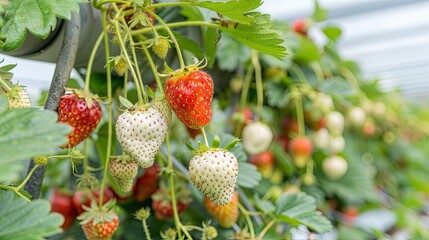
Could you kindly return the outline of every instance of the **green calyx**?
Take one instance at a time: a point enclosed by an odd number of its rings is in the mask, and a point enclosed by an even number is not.
[[[211,146],[211,147],[206,145],[206,144],[199,142],[198,143],[198,148],[196,148],[189,143],[187,142],[185,142],[185,146],[196,155],[200,155],[208,151],[215,150],[223,150],[228,151],[234,148],[239,141],[240,143],[240,139],[236,138],[229,143],[224,147],[220,149],[221,141],[218,135],[215,135],[212,141]]]
[[[96,202],[97,201],[91,201],[91,206],[89,207],[82,205],[83,209],[86,211],[77,217],[78,220],[82,220],[81,225],[83,225],[93,221],[93,223],[108,222],[109,222],[113,221],[116,216],[116,214],[113,210],[114,206],[115,208],[116,203],[115,199],[112,199],[100,207]]]
[[[164,67],[166,71],[166,73],[159,73],[159,76],[163,77],[167,77],[170,79],[177,79],[188,76],[193,71],[201,69],[206,67],[207,63],[207,59],[205,58],[204,58],[200,61],[199,62],[197,58],[194,58],[194,64],[186,66],[186,67],[180,69],[174,70],[169,67],[166,63],[164,63]]]

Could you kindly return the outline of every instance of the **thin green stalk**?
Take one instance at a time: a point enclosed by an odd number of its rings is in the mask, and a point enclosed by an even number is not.
[[[259,240],[263,239],[264,236],[267,232],[272,226],[276,221],[275,219],[272,219],[264,228],[260,233],[261,234],[259,234],[257,239]]]
[[[156,8],[169,7],[184,6],[195,5],[194,3],[190,2],[167,2],[169,3],[165,3],[153,4],[152,3],[151,8]]]
[[[31,200],[19,192],[16,187],[15,187],[0,185],[0,189],[3,189],[12,191],[19,196],[24,199],[28,202],[31,203]]]
[[[358,94],[359,98],[360,98],[361,102],[364,102],[366,98],[366,97],[362,91],[361,90],[358,81],[352,72],[347,68],[343,68],[341,71],[341,73],[344,77],[350,84],[355,90]]]
[[[84,90],[87,91],[89,91],[90,80],[90,76],[92,71],[92,67],[95,57],[97,51],[100,45],[103,38],[103,33],[101,33],[96,42],[92,50],[89,60],[87,68],[87,70],[85,78],[85,86]]]
[[[3,80],[0,76],[0,84],[7,92],[11,91],[11,89],[5,81],[6,80]]]
[[[109,63],[106,67],[107,88],[108,100],[109,101],[108,108],[108,136],[107,141],[106,156],[103,175],[100,190],[99,206],[101,207],[103,203],[104,190],[106,182],[107,176],[108,167],[110,159],[112,139],[113,132],[112,131],[113,116],[112,111],[112,94],[111,71]],[[105,55],[106,61],[107,62],[109,61],[110,57],[109,38],[108,40],[106,17],[106,12],[104,9],[102,12],[102,20],[104,32]]]
[[[130,59],[126,48],[120,33],[119,25],[118,21],[115,21],[115,27],[117,36],[118,34],[118,39],[120,43],[120,46],[128,65],[134,80],[135,82],[136,80],[136,87],[138,94],[137,93],[138,96],[139,104],[142,105],[145,103],[142,96],[146,96],[145,99],[147,99],[146,93],[145,93],[144,89],[141,89],[138,80],[139,79],[137,76],[135,71],[134,70],[133,65]],[[107,67],[109,66],[108,64]]]
[[[186,67],[184,61],[181,50],[176,38],[166,23],[156,14],[151,10],[149,9],[146,11],[152,16],[162,25],[169,35],[175,46],[179,61],[180,67],[180,69],[184,69]]]
[[[125,71],[124,76],[124,83],[123,88],[124,90],[123,95],[125,99],[127,99],[128,91],[128,71]]]
[[[31,171],[28,174],[22,183],[16,188],[18,192],[25,184],[26,184],[36,169],[40,166],[39,164],[35,164]]]
[[[298,65],[294,63],[290,69],[298,78],[299,81],[303,82],[305,80],[307,83],[308,81],[304,73]]]
[[[319,82],[323,80],[324,80],[324,76],[323,71],[319,63],[318,65],[318,62],[311,62],[310,65],[314,72],[315,72],[316,78]]]
[[[142,49],[149,63],[149,65],[156,81],[158,90],[159,90],[162,95],[164,94],[164,90],[163,89],[161,80],[157,72],[155,64],[152,57],[149,52],[146,46],[144,44],[142,48]]]
[[[298,135],[301,136],[305,136],[305,129],[304,114],[302,100],[301,95],[298,90],[299,89],[294,88],[295,105],[296,112],[298,124]]]
[[[255,235],[254,228],[252,220],[251,220],[248,212],[247,209],[246,209],[239,203],[238,202],[238,206],[240,210],[243,214],[245,218],[249,228],[250,233],[250,237],[251,239],[255,239]]]
[[[209,146],[209,145],[206,133],[204,128],[205,127],[201,128],[201,131],[203,135],[206,146],[210,147]]]
[[[88,144],[86,139],[84,142],[83,156],[84,154],[85,158],[83,160],[83,165],[84,175],[87,175],[89,170],[89,165],[88,160],[89,162],[88,155]]]
[[[263,107],[263,98],[264,100],[263,91],[262,74],[261,67],[258,56],[256,51],[255,50],[252,54],[252,61],[255,71],[255,75],[257,94],[257,103],[256,114],[258,117],[259,120]]]
[[[246,106],[250,84],[253,74],[254,70],[254,66],[251,64],[250,64],[247,70],[245,78],[243,83],[241,95],[240,104],[242,108],[245,108]]]
[[[178,27],[193,26],[204,26],[213,28],[217,29],[221,29],[222,27],[221,25],[207,22],[203,21],[183,21],[185,22],[165,23],[165,25],[158,25],[153,27],[153,29],[152,28],[148,28],[136,30],[132,30],[131,33],[132,35],[136,35],[145,34],[153,31],[154,30],[152,29],[159,30],[161,30],[165,28],[165,27],[172,28]]]
[[[143,220],[142,222],[144,230],[146,237],[147,240],[151,240],[151,236],[147,225],[146,220]]]
[[[93,3],[93,5],[95,8],[99,8],[105,4],[112,3],[119,3],[128,4],[129,2],[125,0],[102,0],[100,1],[95,1],[95,3]]]
[[[167,167],[169,175],[169,182],[171,193],[171,197],[173,212],[175,224],[178,234],[179,239],[181,239],[181,233],[180,229],[181,223],[178,215],[176,198],[175,194],[175,190],[174,177],[172,172],[173,170],[173,165],[171,157],[170,141],[169,137],[169,133],[168,132],[166,138],[167,156],[168,162]]]

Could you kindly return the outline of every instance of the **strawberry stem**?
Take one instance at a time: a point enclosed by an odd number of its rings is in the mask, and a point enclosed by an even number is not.
[[[324,76],[323,71],[320,65],[317,61],[313,61],[315,62],[311,62],[310,65],[314,72],[316,76],[316,80],[317,78],[318,82],[321,82],[323,79],[324,81]]]
[[[101,42],[103,39],[103,34],[101,33],[96,42],[93,48],[88,62],[86,75],[85,78],[85,86],[84,90],[87,91],[89,91],[90,82],[90,78],[92,70],[92,66],[95,58],[96,53],[98,49],[101,44]]]
[[[153,74],[157,84],[157,87],[161,94],[164,95],[163,86],[160,78],[156,69],[156,67],[154,63],[153,59],[148,50],[146,46],[144,44],[142,48],[142,49],[147,59],[152,72],[153,72]]]
[[[108,107],[108,135],[107,139],[106,158],[104,164],[103,178],[102,179],[100,190],[99,204],[100,208],[103,206],[104,190],[106,182],[111,150],[113,132],[112,131],[113,116],[112,111],[112,89],[111,72],[110,63],[106,67],[107,72],[106,76],[107,80],[107,92],[108,96],[107,97],[109,102]],[[104,34],[105,54],[106,62],[108,62],[110,58],[110,52],[108,35],[107,30],[107,25],[106,21],[107,17],[106,14],[106,10],[102,10],[102,19]],[[118,23],[116,22],[117,31],[118,29]],[[118,38],[122,41],[120,37]]]
[[[182,229],[184,234],[189,238],[187,239],[192,239],[186,229],[183,229],[180,220],[177,208],[177,205],[175,193],[174,177],[173,172],[174,172],[170,146],[170,140],[169,133],[167,133],[166,137],[167,157],[168,162],[167,167],[169,174],[169,182],[171,193],[171,199],[175,224],[177,231],[178,235],[178,239],[182,239],[181,231]]]
[[[301,94],[297,88],[293,88],[293,92],[295,92],[295,106],[298,124],[298,135],[301,136],[305,136],[305,130],[304,115],[302,101]]]
[[[39,164],[35,164],[33,168],[31,170],[27,175],[23,182],[17,187],[16,188],[16,192],[20,192],[19,191],[28,181],[36,169],[40,166]]]
[[[344,77],[347,80],[357,93],[361,102],[365,102],[366,101],[366,97],[365,95],[360,88],[358,81],[355,76],[350,69],[349,69],[345,67],[341,69],[341,73]]]
[[[146,102],[143,100],[147,98],[146,94],[145,92],[143,88],[142,90],[139,83],[139,79],[134,69],[133,64],[130,59],[126,48],[123,39],[122,39],[119,27],[119,23],[116,19],[114,22],[116,34],[117,34],[120,45],[122,52],[123,53],[128,65],[134,80],[138,94],[139,104],[142,105]],[[114,19],[118,18],[121,11],[118,11]],[[116,10],[118,10],[117,5],[112,5],[114,6]],[[106,25],[105,31],[107,32],[107,27]],[[110,59],[106,60],[108,62],[109,60]],[[144,96],[144,99],[143,98],[142,96]],[[109,66],[109,65],[110,64],[106,65]],[[110,73],[110,71],[107,72]]]
[[[256,51],[253,51],[252,54],[251,60],[255,70],[255,75],[257,94],[257,102],[256,115],[259,120],[263,107],[263,88],[262,77],[261,66],[259,60],[258,55]]]
[[[7,92],[11,91],[11,89],[5,81],[6,80],[3,80],[0,76],[0,83],[1,87],[5,89]]]
[[[201,127],[201,131],[203,135],[205,143],[206,146],[209,147],[209,145],[207,137],[204,126],[202,129]]]
[[[249,215],[250,215],[248,211],[242,206],[240,202],[238,203],[238,207],[243,214],[245,218],[249,228],[250,233],[250,237],[251,239],[255,239],[255,235],[254,228],[252,220],[251,220]]]
[[[12,191],[19,196],[24,199],[28,202],[31,203],[31,200],[18,191],[16,187],[15,187],[0,185],[0,189],[3,189]]]
[[[250,64],[247,70],[245,78],[243,83],[241,95],[240,104],[243,110],[245,108],[247,103],[248,93],[250,87],[250,83],[253,75],[254,69],[254,68],[253,64]]]
[[[276,219],[272,219],[264,228],[260,233],[257,238],[259,240],[263,239],[263,238],[267,232],[272,226],[276,221]]]
[[[180,69],[184,69],[186,67],[184,61],[181,51],[180,47],[176,38],[166,23],[156,14],[152,11],[152,10],[148,9],[145,11],[148,13],[156,19],[168,33],[175,46],[179,61],[180,67]]]

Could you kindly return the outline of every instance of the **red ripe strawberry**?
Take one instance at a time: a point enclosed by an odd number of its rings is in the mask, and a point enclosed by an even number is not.
[[[183,71],[171,75],[165,85],[165,96],[167,101],[180,120],[189,128],[198,129],[203,127],[210,122],[212,114],[211,104],[214,90],[213,89],[213,81],[210,76],[210,75],[205,72],[194,67],[187,67]]]
[[[64,230],[68,229],[73,223],[77,215],[77,213],[73,204],[72,197],[72,195],[68,194],[62,192],[57,189],[54,189],[53,195],[50,201],[51,205],[51,210],[52,212],[56,212],[60,214],[64,217],[64,222],[61,227]]]
[[[215,218],[219,223],[219,225],[225,228],[231,228],[233,224],[237,221],[239,215],[238,204],[238,195],[235,191],[232,198],[232,200],[226,205],[222,206],[218,206],[214,204],[213,203],[209,198],[205,198],[204,204],[209,213],[215,217]]]
[[[261,153],[254,155],[250,157],[249,162],[255,165],[264,177],[268,177],[272,175],[273,168],[274,162],[274,156],[272,152],[268,150]]]
[[[89,207],[91,203],[92,199],[98,203],[100,195],[100,191],[96,191],[84,190],[79,190],[74,193],[73,198],[73,203],[76,209],[78,214],[79,214],[85,211],[84,210],[83,206],[85,206]],[[109,189],[107,188],[104,190],[103,203],[105,203],[114,198],[114,193]]]
[[[155,164],[145,170],[144,174],[138,178],[134,186],[133,190],[133,194],[136,200],[140,202],[145,201],[145,200],[150,198],[153,193],[155,193],[158,187],[158,179],[160,172],[160,167],[159,165],[155,163]]]
[[[173,209],[170,189],[161,184],[159,189],[152,196],[152,208],[155,213],[155,217],[160,220],[173,217],[174,215]],[[179,182],[175,184],[176,202],[177,210],[179,214],[186,210],[188,206],[191,199],[189,190],[187,189],[185,184]]]
[[[116,213],[112,209],[115,205],[115,201],[110,201],[105,204],[100,208],[95,201],[91,201],[91,207],[85,207],[85,212],[78,216],[78,220],[82,220],[81,225],[87,239],[92,240],[107,240],[111,239],[119,224],[119,219]]]
[[[122,159],[120,158],[116,159],[112,159],[109,163],[109,170],[112,176],[118,185],[119,189],[124,192],[128,192],[131,191],[133,184],[134,179],[136,176],[138,172],[138,164],[134,161],[128,158],[128,157]]]
[[[291,137],[291,135],[296,134],[294,135],[298,134],[299,130],[298,123],[295,119],[287,117],[283,119],[281,125],[282,123],[282,129],[283,135],[285,135],[287,137]]]
[[[232,200],[238,174],[238,163],[236,158],[233,153],[222,149],[217,149],[215,150],[209,150],[195,156],[190,160],[189,167],[189,175],[194,185],[202,191],[206,197],[210,198],[213,203],[220,206],[228,204]]]
[[[292,26],[291,26],[293,31],[299,34],[306,36],[308,31],[309,25],[308,20],[304,19],[298,19],[293,22],[292,21]]]
[[[60,99],[60,104],[58,110],[59,118],[59,122],[66,123],[72,127],[73,131],[68,135],[69,143],[65,145],[61,146],[61,148],[71,148],[75,146],[87,138],[96,127],[100,120],[102,114],[101,109],[95,98],[89,93],[85,91],[79,90],[73,90],[74,94],[69,94],[63,95]]]
[[[289,144],[289,150],[291,155],[292,155],[295,165],[299,168],[301,168],[305,166],[307,161],[308,161],[312,154],[313,149],[313,145],[310,139],[304,136],[302,137],[298,137],[294,139],[293,138]]]
[[[195,139],[198,135],[202,134],[202,133],[201,129],[194,129],[187,127],[186,128],[186,129],[188,133],[189,136],[193,139]]]

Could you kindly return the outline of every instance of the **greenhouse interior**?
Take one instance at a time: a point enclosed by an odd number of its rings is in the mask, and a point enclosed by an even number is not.
[[[346,0],[61,0],[1,0],[0,8],[0,240],[62,240],[221,239],[292,240],[429,239],[429,75],[429,0]]]

